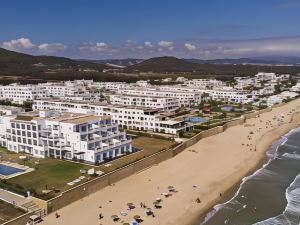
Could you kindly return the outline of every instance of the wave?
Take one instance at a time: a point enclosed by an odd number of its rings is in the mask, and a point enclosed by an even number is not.
[[[215,205],[211,211],[207,213],[203,221],[200,225],[205,225],[216,213],[222,209],[231,209],[230,205],[241,204],[243,209],[246,206],[239,202],[238,202],[237,198],[239,195],[244,186],[247,181],[252,179],[259,180],[266,180],[266,178],[272,178],[276,173],[272,171],[265,168],[270,164],[270,162],[276,158],[280,158],[278,151],[279,147],[285,145],[288,140],[289,140],[289,136],[293,135],[295,133],[299,133],[300,131],[300,127],[298,128],[293,129],[286,134],[282,136],[279,140],[275,141],[270,148],[266,153],[266,155],[268,160],[261,168],[257,170],[251,175],[243,178],[238,190],[235,194],[231,199],[224,203]],[[286,224],[281,222],[279,223],[274,223],[274,221],[271,223],[267,223],[265,224],[276,225],[281,225]],[[290,153],[286,153],[284,157],[298,157],[297,154],[293,155],[286,155]],[[262,225],[265,223],[260,223],[262,224],[255,224],[258,225]],[[300,188],[299,190],[299,199],[300,197]],[[241,198],[245,197],[242,194]],[[299,183],[300,181],[300,175],[299,177]],[[295,225],[299,225],[299,222],[298,224]],[[300,204],[300,199],[299,202]],[[299,212],[299,207],[298,210]]]
[[[299,225],[300,223],[300,216],[299,212],[300,206],[300,174],[299,174],[288,188],[287,187],[286,193],[287,205],[284,211],[281,215],[258,222],[252,225],[281,225],[285,224],[292,225]]]

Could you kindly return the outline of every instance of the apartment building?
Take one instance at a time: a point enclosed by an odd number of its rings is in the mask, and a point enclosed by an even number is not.
[[[226,86],[226,84],[225,82],[214,79],[192,79],[190,80],[186,80],[183,84],[189,87],[207,88],[210,89],[214,88],[218,88]]]
[[[144,131],[163,132],[173,134],[175,134],[182,130],[183,131],[190,130],[194,127],[186,123],[182,123],[182,121],[175,121],[171,124],[169,124],[168,129],[162,124],[166,123],[163,121],[173,121],[168,118],[169,114],[160,113],[160,109],[156,109],[139,106],[134,106],[116,105],[100,103],[72,102],[53,100],[36,100],[33,105],[33,109],[38,110],[55,110],[63,112],[72,112],[85,113],[100,116],[111,116],[113,122],[118,124],[122,128],[132,129]]]
[[[229,90],[223,89],[219,89],[221,90],[208,90],[207,92],[213,100],[218,100],[230,102],[235,103],[247,103],[252,101],[252,99],[247,93],[240,91],[233,90],[227,89]]]
[[[143,88],[141,89],[137,88],[135,89],[120,89],[116,92],[119,94],[124,95],[144,96],[159,97],[167,97],[176,98],[179,100],[180,106],[184,106],[187,107],[201,103],[201,93],[182,91],[176,91],[164,90],[156,88]]]
[[[82,84],[80,83],[67,81],[68,82],[61,83],[53,82],[41,83],[37,85],[45,90],[46,90],[47,96],[49,97],[53,96],[54,97],[60,97],[73,96],[77,96],[88,93],[86,87]]]
[[[6,146],[8,150],[16,152],[24,152],[32,155],[36,157],[51,157],[63,159],[76,159],[91,163],[101,163],[107,159],[111,159],[122,155],[132,151],[131,140],[126,137],[126,133],[118,130],[117,124],[113,123],[110,116],[99,116],[75,113],[51,111],[40,111],[16,115],[13,117],[1,117],[1,135],[0,142],[2,146]]]
[[[294,92],[286,91],[281,93],[280,94],[271,96],[267,98],[267,106],[271,106],[273,105],[282,103],[284,100],[293,99],[300,95],[299,94]]]
[[[15,83],[5,86],[0,86],[0,99],[12,101],[14,103],[18,104],[22,104],[27,101],[32,101],[39,98],[45,98],[47,95],[46,89],[37,85],[22,85]]]
[[[93,83],[89,85],[89,87],[93,87],[98,89],[102,89],[114,91],[125,88],[127,88],[131,87],[131,84],[129,84],[125,82],[93,82]]]
[[[180,107],[180,104],[178,99],[173,97],[164,97],[148,96],[144,96],[124,95],[115,95],[112,94],[108,95],[111,104],[118,105],[124,105],[141,106],[151,108],[159,109],[163,111],[169,112],[174,111]]]

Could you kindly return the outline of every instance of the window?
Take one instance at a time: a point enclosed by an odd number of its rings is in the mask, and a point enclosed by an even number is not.
[[[25,124],[21,124],[21,128],[24,129],[25,129]]]
[[[31,125],[27,125],[27,130],[31,130]]]

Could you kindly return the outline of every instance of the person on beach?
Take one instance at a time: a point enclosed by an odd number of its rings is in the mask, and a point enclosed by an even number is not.
[[[220,197],[222,197],[222,193],[220,193]]]
[[[99,215],[99,218],[100,220],[103,219],[103,216],[101,212]]]
[[[196,203],[201,203],[201,202],[200,198],[197,198],[196,201]]]
[[[56,211],[55,216],[57,218],[61,217],[60,216]]]

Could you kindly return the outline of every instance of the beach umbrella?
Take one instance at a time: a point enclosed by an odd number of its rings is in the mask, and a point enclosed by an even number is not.
[[[171,190],[169,189],[174,189],[174,187],[173,186],[169,186],[168,189]]]
[[[158,202],[161,202],[163,200],[160,198],[156,198],[157,203]]]
[[[119,217],[116,215],[112,215],[111,218],[113,219],[117,219]]]
[[[161,194],[164,196],[168,196],[168,193],[165,192]]]
[[[135,204],[131,203],[127,203],[127,206],[133,206]]]
[[[123,223],[123,225],[131,225],[128,223]]]
[[[139,220],[141,217],[138,215],[136,215],[133,217],[135,220]]]
[[[158,201],[153,202],[154,205],[157,205],[161,203]]]

